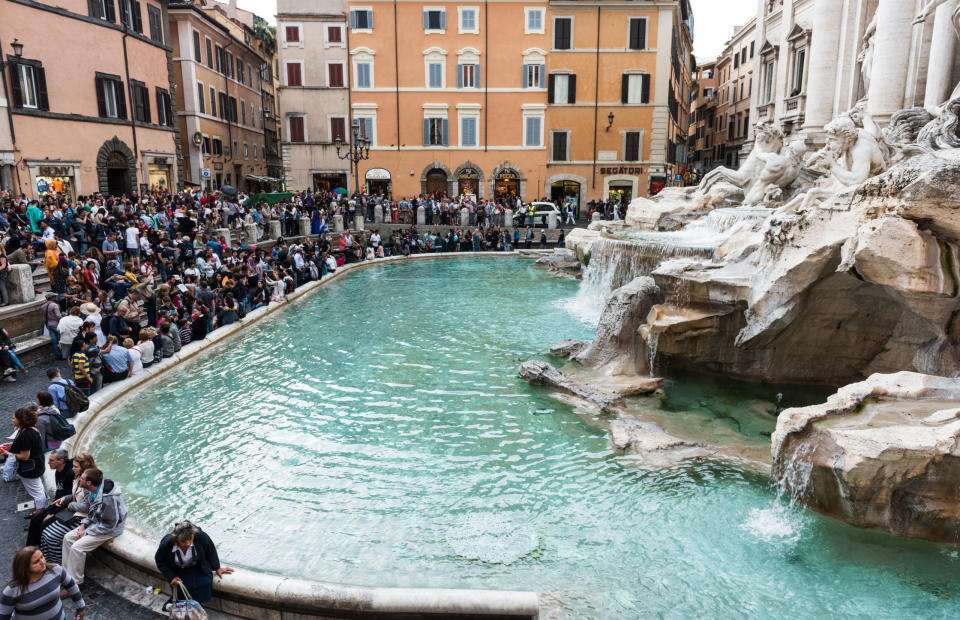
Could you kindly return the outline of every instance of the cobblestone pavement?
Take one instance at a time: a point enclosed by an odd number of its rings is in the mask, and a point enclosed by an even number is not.
[[[30,499],[17,480],[10,483],[0,482],[0,578],[4,584],[10,577],[10,562],[15,552],[24,544],[26,538],[24,514],[15,512],[16,504]],[[47,383],[46,370],[55,363],[45,362],[28,366],[28,375],[20,373],[16,383],[0,383],[0,432],[4,438],[12,433],[11,415],[15,409],[34,400],[37,392],[44,390]],[[94,579],[87,577],[83,595],[90,606],[85,618],[89,620],[134,620],[163,618],[159,614],[130,602],[104,589]],[[67,617],[72,618],[72,604],[66,600]],[[62,373],[66,374],[66,363],[56,362]]]

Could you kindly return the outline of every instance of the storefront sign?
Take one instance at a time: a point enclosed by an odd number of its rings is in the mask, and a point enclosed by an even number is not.
[[[391,180],[391,175],[389,171],[385,169],[381,168],[370,168],[366,173],[366,179],[371,180]]]
[[[601,174],[643,174],[644,172],[643,167],[629,167],[622,166],[618,167],[601,167],[599,170]]]
[[[73,176],[73,170],[71,166],[39,166],[39,174],[36,176],[56,177]]]
[[[598,161],[617,161],[618,157],[617,151],[598,151],[597,157]]]

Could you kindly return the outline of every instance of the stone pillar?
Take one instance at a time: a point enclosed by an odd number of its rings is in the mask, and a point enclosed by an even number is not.
[[[460,211],[460,226],[465,228],[469,226],[470,218],[470,214],[468,208],[462,208]]]
[[[258,233],[256,224],[245,224],[244,227],[244,243],[249,245],[253,245],[257,243],[257,235]]]
[[[311,233],[311,222],[310,218],[306,217],[301,217],[299,220],[299,232],[300,236],[308,237]]]
[[[513,211],[510,209],[505,209],[504,212],[503,222],[503,226],[507,228],[512,228],[514,224],[513,223]]]
[[[227,247],[231,247],[231,236],[229,228],[220,228],[215,230],[214,231],[214,237],[218,240],[221,238],[226,239]]]
[[[377,224],[382,224],[384,221],[384,214],[382,205],[378,204],[374,206],[374,222]]]
[[[364,231],[364,217],[361,215],[356,215],[354,218],[353,230],[358,231]]]
[[[26,303],[34,300],[36,296],[35,291],[32,273],[32,266],[23,264],[10,265],[11,270],[7,277],[8,303],[13,304]]]
[[[278,239],[281,235],[281,222],[278,220],[271,220],[268,222],[269,230],[268,237],[274,240]]]
[[[557,213],[550,211],[547,216],[547,221],[548,229],[557,229]]]
[[[416,219],[418,226],[422,226],[426,224],[426,217],[425,208],[422,206],[418,206],[417,210]]]
[[[833,104],[838,72],[838,58],[837,51],[840,47],[841,31],[843,24],[843,2],[828,2],[816,2],[814,9],[812,35],[809,56],[809,67],[807,93],[805,108],[805,128],[816,130],[822,129],[833,118]]]
[[[952,21],[952,15],[957,6],[957,0],[951,0],[938,7],[935,12],[933,29],[923,106],[930,111],[946,102],[952,91],[955,84],[952,79],[953,69],[958,40]]]
[[[907,82],[907,76],[913,31],[914,3],[901,0],[880,0],[876,15],[877,23],[873,44],[873,57],[868,96],[869,111],[877,122],[882,124],[895,112],[903,107],[903,100]]]
[[[335,233],[341,233],[344,231],[343,216],[340,214],[335,214],[333,217],[333,225]]]

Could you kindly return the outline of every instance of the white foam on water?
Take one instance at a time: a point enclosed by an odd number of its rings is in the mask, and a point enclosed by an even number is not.
[[[481,512],[466,515],[446,531],[446,541],[457,555],[468,559],[497,564],[510,564],[537,549],[540,544],[539,534],[534,526],[525,517],[504,513]]]
[[[564,299],[559,299],[553,303],[555,306],[564,311],[575,319],[592,328],[596,327],[603,310],[603,300],[601,299],[599,303],[588,296],[579,294],[573,297]]]
[[[793,544],[800,540],[804,524],[801,512],[796,508],[777,503],[765,508],[755,508],[750,511],[745,522],[741,524],[740,528],[765,543]]]

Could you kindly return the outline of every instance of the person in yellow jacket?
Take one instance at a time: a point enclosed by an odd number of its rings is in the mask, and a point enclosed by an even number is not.
[[[58,293],[62,293],[65,289],[65,278],[60,275],[60,269],[58,269],[59,259],[59,250],[56,241],[51,239],[45,242],[46,249],[44,254],[45,264],[52,290]]]

